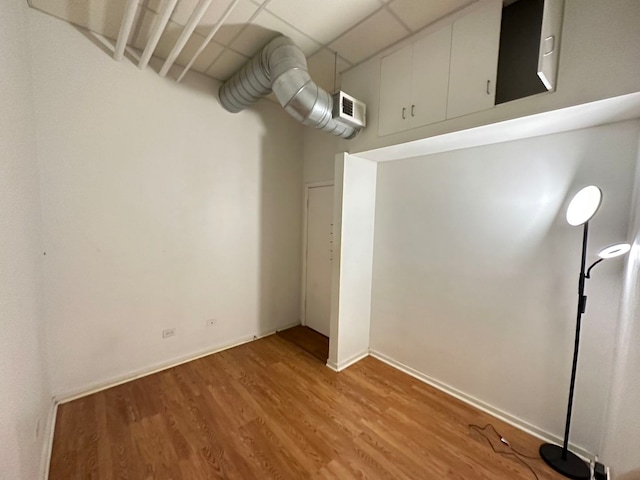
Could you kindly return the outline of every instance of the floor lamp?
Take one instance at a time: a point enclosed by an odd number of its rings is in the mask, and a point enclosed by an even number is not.
[[[541,446],[539,452],[543,460],[556,471],[569,478],[580,480],[589,480],[591,476],[589,465],[579,457],[568,450],[568,445],[574,392],[579,346],[581,319],[582,315],[585,311],[587,298],[584,294],[585,281],[590,278],[592,268],[604,260],[625,254],[630,250],[630,244],[617,244],[602,249],[598,254],[600,258],[585,270],[588,233],[588,223],[598,210],[602,200],[602,192],[597,186],[589,186],[580,190],[573,198],[568,207],[566,217],[568,223],[572,226],[578,226],[583,225],[583,235],[581,265],[579,280],[577,318],[572,370],[563,446],[546,443]]]

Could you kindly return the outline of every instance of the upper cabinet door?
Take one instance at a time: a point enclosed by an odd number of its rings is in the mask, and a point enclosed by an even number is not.
[[[409,128],[410,108],[411,69],[412,55],[412,45],[409,45],[383,58],[381,62],[380,93],[379,122],[379,136],[395,133]]]
[[[564,9],[564,0],[545,0],[544,5],[542,21],[540,44],[538,59],[538,76],[543,83],[547,90],[551,91],[555,90],[557,74],[559,55],[560,36],[561,32]]]
[[[495,101],[495,90],[500,34],[500,29],[502,6],[502,0],[493,0],[454,22],[453,27],[448,101],[447,118],[451,118],[486,109],[493,108]]]
[[[411,95],[411,103],[409,109],[409,114],[411,118],[411,127],[416,127],[445,120],[447,108],[447,94],[449,75],[449,69],[452,25],[447,25],[439,30],[415,42],[413,48]]]

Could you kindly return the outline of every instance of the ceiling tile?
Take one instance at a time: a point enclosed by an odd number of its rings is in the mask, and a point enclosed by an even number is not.
[[[200,28],[206,31],[205,36],[211,28],[222,16],[232,0],[214,0],[210,5],[199,23],[199,28]],[[177,23],[185,26],[200,0],[180,0],[172,14],[171,19]]]
[[[171,21],[167,26],[160,39],[153,55],[165,59],[169,56],[184,27]],[[195,71],[204,72],[223,51],[224,47],[212,41],[205,48],[195,61],[192,67]],[[136,35],[133,40],[132,44],[142,51],[145,47],[150,34],[150,29],[155,19],[156,14],[148,11],[143,17]],[[200,47],[204,40],[203,36],[194,33],[190,37],[185,46],[177,58],[175,63],[182,66],[186,66],[190,61],[195,53]]]
[[[210,43],[198,58],[194,64],[193,68],[198,71],[205,71],[222,52],[225,48],[215,43]],[[203,38],[198,35],[192,35],[178,56],[175,62],[178,65],[185,66],[189,63],[196,51],[202,44]],[[172,37],[165,45],[164,34],[156,50],[162,58],[166,58],[175,44]]]
[[[158,56],[164,59],[166,59],[170,53],[177,41],[179,36],[183,29],[183,27],[172,22],[170,22],[167,26],[162,35],[155,50],[154,55]]]
[[[278,32],[268,29],[258,25],[250,24],[245,27],[240,35],[231,43],[231,47],[235,50],[251,58],[255,54],[267,43],[278,35]]]
[[[404,37],[410,33],[390,13],[385,10],[381,10],[353,29],[350,30],[330,45],[331,49],[336,51],[349,62],[356,64],[362,61]]]
[[[329,50],[324,48],[312,56],[308,60],[308,67],[310,75],[315,82],[324,89],[329,92],[333,92],[334,88],[334,72],[335,60],[334,53]],[[340,72],[348,68],[350,64],[338,57],[337,68],[338,72]],[[336,88],[340,88],[341,80],[340,74],[338,73],[336,80]]]
[[[268,12],[262,11],[257,16],[242,32],[238,38],[231,45],[233,49],[247,56],[252,56],[260,50],[266,43],[280,34],[280,33],[289,37],[298,45],[307,56],[313,53],[319,49],[320,45],[316,42],[302,33]]]
[[[222,26],[214,36],[215,41],[224,45],[228,45],[237,35],[254,14],[258,8],[256,4],[248,0],[240,0],[240,1],[231,12]],[[199,27],[195,30],[205,36],[209,34],[211,27],[207,28]]]
[[[192,69],[201,73],[205,73],[211,64],[222,54],[224,47],[214,42],[209,42],[202,52],[198,56],[194,62]],[[190,62],[197,50],[201,47],[203,39],[199,37],[193,36],[187,43],[175,62],[181,65],[186,65]]]
[[[475,1],[476,0],[432,0],[428,1],[422,0],[394,0],[388,7],[410,28],[414,31],[416,31],[457,10]]]
[[[228,49],[226,49],[208,70],[206,73],[210,76],[221,81],[225,81],[250,59]]]
[[[320,43],[325,44],[339,36],[363,19],[381,7],[381,3],[377,0],[288,0],[272,0],[267,4],[266,9],[301,30]]]

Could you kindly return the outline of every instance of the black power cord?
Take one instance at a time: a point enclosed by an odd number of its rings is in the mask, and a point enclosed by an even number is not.
[[[525,461],[522,459],[525,458],[535,460],[540,460],[540,458],[523,454],[513,447],[510,444],[495,428],[492,424],[488,424],[483,427],[473,424],[468,424],[469,428],[476,431],[482,435],[489,444],[494,452],[495,453],[505,456],[511,456],[530,470],[536,480],[540,480],[534,469]],[[486,434],[486,430],[490,428],[493,431],[500,441],[500,442],[509,447],[511,451],[507,452],[496,449],[490,439]]]

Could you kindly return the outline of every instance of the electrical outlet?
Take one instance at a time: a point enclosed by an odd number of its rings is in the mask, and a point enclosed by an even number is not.
[[[217,325],[217,319],[209,319],[206,324],[207,324],[208,327],[213,327]]]
[[[171,329],[166,329],[162,331],[162,337],[165,338],[171,337],[175,335],[175,328],[169,328]]]

